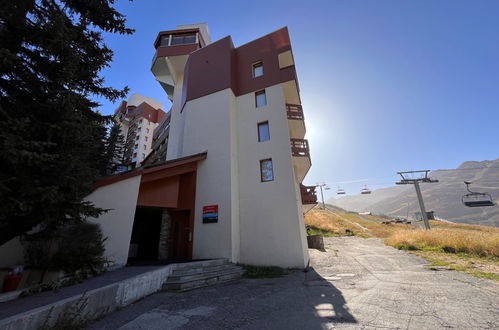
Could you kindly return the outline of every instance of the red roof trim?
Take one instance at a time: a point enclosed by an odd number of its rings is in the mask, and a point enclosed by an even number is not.
[[[139,175],[152,173],[187,164],[197,162],[203,160],[207,158],[207,151],[189,156],[167,161],[152,165],[141,167],[127,172],[106,177],[97,182],[94,186],[94,188],[97,188],[108,185],[131,178]]]

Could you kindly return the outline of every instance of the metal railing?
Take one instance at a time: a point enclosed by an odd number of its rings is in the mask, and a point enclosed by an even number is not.
[[[291,145],[292,155],[296,157],[310,157],[309,149],[308,140],[304,139],[298,139],[292,138],[294,139],[290,139],[291,143]]]
[[[297,120],[304,120],[303,110],[301,105],[295,104],[286,104],[287,117],[288,119]]]
[[[314,186],[305,186],[301,184],[300,185],[300,189],[302,201],[302,204],[317,204],[317,199],[316,190],[315,192],[316,187]]]

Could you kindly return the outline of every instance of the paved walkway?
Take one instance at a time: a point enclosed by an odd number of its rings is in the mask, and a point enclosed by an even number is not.
[[[101,275],[87,280],[80,284],[62,288],[57,291],[49,291],[10,301],[4,302],[0,302],[0,320],[8,317],[17,314],[39,307],[49,304],[95,289],[114,283],[158,268],[162,266],[138,266],[136,267],[127,267],[112,271],[107,272]]]
[[[497,329],[499,325],[499,284],[453,271],[433,271],[427,268],[423,259],[383,245],[379,239],[364,239],[356,237],[325,238],[327,252],[310,250],[314,270],[307,272],[297,271],[283,278],[271,279],[246,279],[232,283],[178,294],[172,293],[158,293],[110,315],[92,325],[90,329],[284,329],[445,329]]]

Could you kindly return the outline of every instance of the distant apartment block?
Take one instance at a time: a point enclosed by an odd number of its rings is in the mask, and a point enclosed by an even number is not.
[[[152,146],[154,130],[158,127],[163,119],[166,118],[163,104],[151,98],[143,96],[139,94],[134,94],[126,101],[122,101],[120,105],[116,110],[114,116],[115,120],[120,124],[121,130],[121,134],[124,138],[125,146],[123,158],[124,164],[132,168],[140,166],[144,160],[149,155]]]
[[[307,242],[303,214],[316,204],[315,187],[306,187],[302,183],[311,166],[308,140],[304,139],[306,130],[293,54],[287,27],[235,48],[230,35],[212,43],[206,23],[180,26],[176,30],[160,31],[154,43],[155,52],[150,69],[172,103],[171,111],[164,115],[160,105],[135,95],[117,110],[127,136],[127,151],[138,168],[103,179],[89,199],[98,206],[111,210],[98,220],[108,238],[106,252],[118,266],[136,260],[226,258],[231,261],[247,264],[305,268],[308,262]]]

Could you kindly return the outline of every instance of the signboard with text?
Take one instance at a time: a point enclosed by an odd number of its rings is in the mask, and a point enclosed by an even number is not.
[[[203,206],[203,223],[217,223],[218,221],[218,205],[211,205],[207,206]]]

